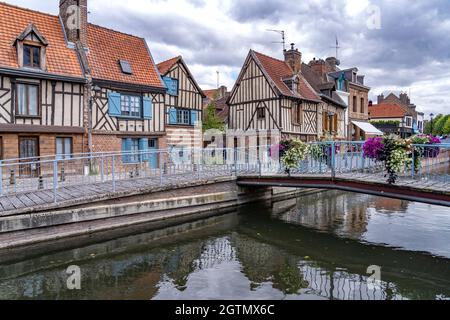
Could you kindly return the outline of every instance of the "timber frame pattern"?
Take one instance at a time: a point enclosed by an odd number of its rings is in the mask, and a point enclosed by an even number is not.
[[[273,80],[269,75],[253,50],[251,50],[246,60],[228,101],[230,108],[229,119],[230,129],[247,131],[250,130],[279,130],[285,138],[299,138],[306,141],[316,140],[319,132],[318,117],[320,101],[312,101],[284,95],[275,84]],[[295,109],[299,107],[301,116],[298,122],[293,122],[293,114]],[[262,108],[265,111],[258,111]]]

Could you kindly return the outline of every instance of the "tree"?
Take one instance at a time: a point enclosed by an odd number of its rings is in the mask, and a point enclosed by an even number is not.
[[[211,129],[216,129],[222,131],[226,130],[225,129],[225,125],[223,121],[216,115],[216,109],[214,103],[210,103],[212,104],[209,104],[206,110],[206,116],[203,122],[203,130],[204,132]]]
[[[431,130],[433,125],[433,134],[435,134],[435,131],[436,123],[439,119],[443,117],[443,116],[444,115],[440,114],[434,118],[433,121],[434,122],[428,121],[427,121],[425,126],[424,129],[424,133],[427,134],[431,134]]]
[[[442,116],[436,121],[435,119],[434,123],[435,122],[433,126],[433,133],[436,135],[442,135],[443,133],[444,126],[447,121],[450,117],[450,115],[445,115],[447,116]]]
[[[449,135],[450,133],[450,116],[445,123],[444,126],[443,131],[443,135]]]

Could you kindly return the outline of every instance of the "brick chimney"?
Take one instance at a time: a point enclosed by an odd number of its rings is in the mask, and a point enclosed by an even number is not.
[[[377,98],[377,103],[379,104],[383,103],[384,99],[384,94],[380,94]]]
[[[223,86],[219,87],[217,94],[217,100],[221,99],[225,97],[226,97],[227,92],[227,88],[226,86]]]
[[[310,64],[308,64],[311,68],[317,75],[322,76],[327,73],[331,71],[327,64],[324,60],[321,59],[317,60],[314,58],[313,60],[308,63]]]
[[[289,50],[285,50],[284,52],[285,62],[290,66],[294,73],[295,74],[299,74],[301,70],[302,60],[302,56],[301,51],[300,53],[298,49],[294,49],[295,44],[293,42],[291,45],[291,49]]]
[[[401,93],[399,97],[400,101],[406,106],[410,105],[410,100],[408,96],[409,95],[405,93]]]
[[[83,47],[87,47],[87,17],[88,13],[87,6],[87,0],[60,0],[59,9],[59,14],[63,24],[68,42],[77,43],[75,42],[80,41]]]
[[[340,64],[340,60],[334,57],[329,57],[325,60],[328,65],[328,68],[331,70],[328,72],[333,72],[338,70],[337,68]]]

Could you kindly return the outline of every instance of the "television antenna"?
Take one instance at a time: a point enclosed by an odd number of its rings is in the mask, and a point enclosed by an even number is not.
[[[275,32],[281,35],[282,41],[280,42],[271,42],[274,43],[278,43],[283,44],[283,49],[285,52],[286,48],[285,31],[282,30],[278,30],[268,29],[265,31],[274,32]]]
[[[341,49],[340,44],[339,46],[339,41],[337,35],[336,36],[336,42],[335,46],[329,47],[332,48],[336,50],[336,59],[338,59],[339,49]]]

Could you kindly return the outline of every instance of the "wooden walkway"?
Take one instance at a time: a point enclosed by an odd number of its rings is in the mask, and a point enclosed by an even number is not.
[[[57,201],[55,202],[53,190],[44,190],[22,193],[0,197],[0,216],[23,214],[28,212],[48,210],[79,205],[118,198],[143,194],[151,192],[155,192],[178,188],[201,185],[218,181],[234,180],[231,175],[227,175],[222,172],[208,172],[200,176],[196,173],[187,173],[168,176],[165,176],[162,181],[159,177],[143,178],[116,181],[115,191],[113,191],[113,182],[109,182],[62,187],[57,190]]]

